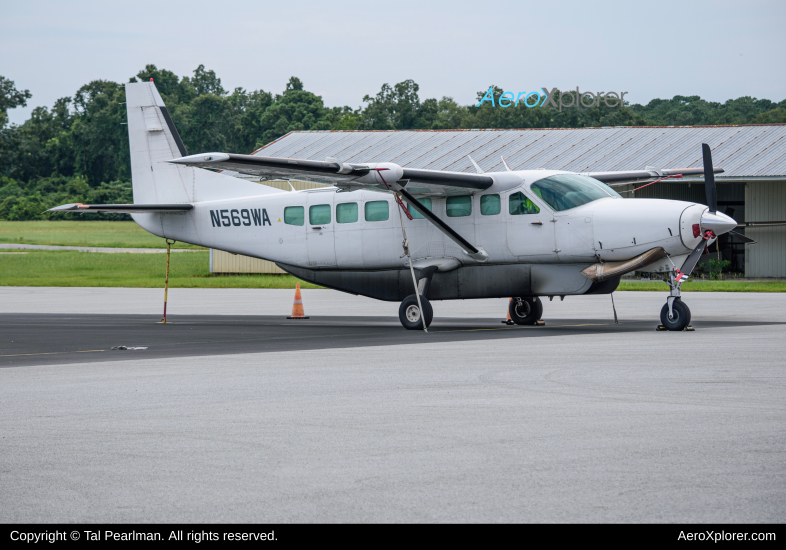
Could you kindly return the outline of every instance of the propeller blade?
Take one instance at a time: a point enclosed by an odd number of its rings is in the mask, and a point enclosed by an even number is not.
[[[741,241],[745,244],[756,244],[756,241],[742,234],[738,233],[734,231],[731,231],[727,234],[732,235],[734,235],[736,239],[742,240]]]
[[[693,270],[697,264],[701,255],[704,251],[707,242],[703,237],[697,246],[685,261],[680,269],[681,272],[686,276],[690,276]]]
[[[712,163],[711,151],[708,144],[704,143],[702,145],[705,185],[705,189],[707,204],[709,207],[709,212],[713,214],[717,211],[717,190],[714,175],[714,169]]]

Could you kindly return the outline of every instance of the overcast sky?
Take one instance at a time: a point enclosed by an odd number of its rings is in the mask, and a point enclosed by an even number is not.
[[[82,85],[97,78],[125,82],[148,63],[188,76],[201,63],[216,71],[226,89],[241,87],[281,93],[290,76],[297,76],[329,106],[361,106],[364,94],[376,95],[383,83],[393,84],[411,78],[420,85],[420,98],[451,96],[463,105],[473,102],[478,91],[494,84],[513,92],[550,88],[627,92],[626,99],[639,104],[680,94],[720,101],[747,95],[779,101],[786,98],[786,31],[786,1],[663,1],[639,2],[604,0],[597,2],[412,1],[394,2],[300,0],[296,2],[196,1],[28,0],[3,4],[0,17],[0,73],[34,95],[27,108],[9,111],[11,122],[22,123],[35,105],[51,106],[58,97],[71,96]]]

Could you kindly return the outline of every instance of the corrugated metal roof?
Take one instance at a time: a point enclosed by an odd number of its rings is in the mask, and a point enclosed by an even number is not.
[[[719,178],[760,177],[786,177],[786,125],[748,125],[743,126],[586,128],[576,129],[357,131],[318,131],[292,132],[256,151],[256,155],[317,160],[334,157],[344,162],[395,162],[405,167],[440,170],[475,172],[467,157],[468,153],[486,171],[502,171],[501,154],[513,169],[553,169],[580,172],[591,172],[644,169],[647,165],[662,169],[702,167],[701,143],[709,143],[713,152],[713,163],[726,171]]]

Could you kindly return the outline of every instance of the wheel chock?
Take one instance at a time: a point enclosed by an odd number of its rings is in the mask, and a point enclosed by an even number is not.
[[[656,331],[667,331],[668,329],[662,325],[658,325],[656,329]],[[693,327],[689,325],[682,330],[684,331],[696,331]]]
[[[546,326],[545,321],[541,320],[537,320],[533,326]]]

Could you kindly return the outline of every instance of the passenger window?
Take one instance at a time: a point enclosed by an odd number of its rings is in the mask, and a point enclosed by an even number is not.
[[[358,221],[358,203],[343,203],[336,205],[336,219],[337,223],[354,223]]]
[[[308,206],[308,222],[312,225],[324,225],[330,222],[330,204],[316,204],[313,206]]]
[[[432,212],[432,198],[421,198],[417,199],[418,203],[424,207],[424,208],[430,212]],[[407,209],[410,213],[414,219],[425,219],[418,211],[413,208],[408,204],[408,208]]]
[[[448,197],[446,203],[446,212],[448,217],[462,217],[471,215],[472,198],[469,194],[464,196],[456,196]]]
[[[500,214],[501,210],[501,202],[499,194],[491,194],[487,195],[482,195],[480,198],[480,207],[482,215],[496,215]]]
[[[380,221],[385,221],[389,219],[389,203],[386,201],[373,201],[365,203],[365,220],[373,222]]]
[[[300,206],[294,206],[292,207],[285,207],[284,214],[284,220],[285,224],[303,226],[304,224],[304,207]]]
[[[509,211],[511,215],[515,215],[536,214],[540,212],[539,208],[521,192],[516,192],[518,193],[511,194],[509,198]]]

